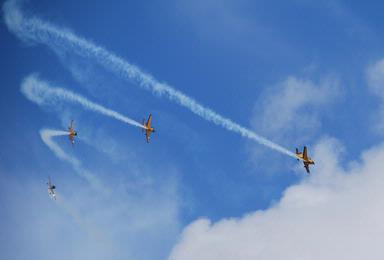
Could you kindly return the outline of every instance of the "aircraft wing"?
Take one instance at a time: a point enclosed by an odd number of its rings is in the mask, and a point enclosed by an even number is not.
[[[50,192],[50,194],[49,194],[52,199],[56,200],[56,192],[55,194],[54,190],[51,189]]]
[[[146,139],[147,143],[149,143],[150,137],[151,132],[147,130],[146,133]]]
[[[147,125],[146,123],[147,128],[151,128],[152,114],[150,114],[148,120],[147,121]]]
[[[304,166],[308,174],[310,174],[309,165],[308,164],[304,164]]]
[[[74,142],[74,136],[73,135],[69,135],[69,139],[73,146]]]
[[[307,149],[307,148],[308,147],[304,146],[303,154],[303,158],[304,160],[308,160]]]

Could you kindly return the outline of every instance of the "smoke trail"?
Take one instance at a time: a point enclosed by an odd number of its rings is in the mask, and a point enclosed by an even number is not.
[[[72,164],[73,165],[80,165],[80,162],[75,158],[71,157],[64,152],[52,139],[53,137],[62,136],[68,135],[68,132],[60,130],[45,129],[41,129],[43,130],[40,130],[40,135],[43,141],[57,157]]]
[[[34,102],[40,105],[44,103],[49,102],[54,103],[56,99],[65,100],[69,102],[76,103],[81,105],[85,108],[89,110],[94,111],[113,118],[128,124],[145,129],[143,125],[115,111],[104,107],[89,100],[82,96],[68,90],[61,88],[53,88],[48,85],[48,83],[40,80],[34,75],[29,75],[23,82],[21,88],[22,93],[29,99]]]
[[[41,129],[40,134],[41,138],[48,147],[58,158],[71,164],[77,174],[81,177],[87,180],[91,185],[94,188],[105,193],[110,193],[102,185],[99,180],[95,178],[92,174],[83,168],[79,160],[65,153],[52,139],[54,137],[63,136],[68,135],[68,132],[60,130],[46,129]]]
[[[209,108],[202,105],[192,98],[175,89],[167,84],[158,81],[150,75],[144,72],[136,66],[131,64],[115,54],[65,29],[60,28],[37,18],[25,18],[14,1],[10,1],[3,5],[5,20],[8,28],[21,38],[25,40],[31,40],[35,42],[45,44],[49,47],[54,49],[58,48],[76,53],[81,56],[88,58],[92,58],[106,69],[114,73],[123,78],[131,81],[143,88],[151,91],[155,94],[166,97],[171,100],[188,109],[202,118],[235,133],[253,140],[274,150],[297,159],[295,154],[283,147],[230,120],[218,114]]]
[[[61,194],[56,192],[56,196],[57,198],[55,202],[58,205],[66,212],[69,214],[76,223],[79,226],[94,238],[100,241],[103,241],[104,239],[100,232],[93,227],[86,223],[83,219],[81,215],[76,209],[71,206]]]

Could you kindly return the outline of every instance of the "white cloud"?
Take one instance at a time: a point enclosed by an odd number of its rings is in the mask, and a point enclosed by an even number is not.
[[[312,176],[300,184],[287,189],[279,203],[264,211],[253,212],[241,218],[234,218],[224,219],[216,223],[212,223],[206,219],[199,219],[184,229],[180,242],[174,248],[169,258],[170,260],[207,259],[240,259],[244,260],[251,259],[283,259],[287,260],[294,259],[342,259],[382,259],[384,252],[382,245],[384,238],[384,190],[384,175],[380,172],[384,167],[384,146],[380,145],[363,153],[361,162],[355,162],[346,170],[341,169],[338,165],[341,147],[335,140],[325,139],[316,146],[315,153],[318,163]]]
[[[384,59],[382,59],[368,67],[366,72],[367,76],[368,86],[370,87],[371,91],[377,95],[382,98],[384,98]]]
[[[290,76],[284,80],[266,89],[260,96],[256,102],[251,120],[252,128],[256,131],[276,142],[293,151],[296,148],[302,149],[303,145],[308,145],[312,153],[312,141],[320,132],[322,125],[322,121],[329,116],[330,108],[336,101],[342,97],[343,91],[338,79],[333,76],[324,77],[317,82],[308,79]],[[278,164],[273,162],[278,159],[277,154],[272,154],[257,146],[247,144],[251,164],[255,172],[261,172],[275,176],[284,168],[292,168],[294,161],[284,161]]]
[[[376,129],[381,133],[384,129],[384,116],[384,59],[382,59],[369,66],[368,67],[366,71],[366,77],[369,89],[370,89],[372,93],[378,96],[381,100],[381,108],[379,111],[380,115],[376,115],[374,116],[375,124]]]
[[[254,115],[252,122],[255,128],[268,135],[281,140],[288,136],[290,137],[294,136],[295,140],[304,135],[308,135],[321,126],[320,112],[324,111],[326,107],[334,102],[336,98],[340,96],[340,86],[338,81],[333,78],[326,78],[317,84],[310,80],[290,76],[286,80],[267,90],[256,103]]]
[[[59,172],[50,169],[49,174],[55,174],[52,179],[57,187],[58,197],[56,202],[50,199],[46,190],[45,177],[39,178],[35,174],[32,178],[29,173],[23,173],[24,178],[16,178],[21,173],[9,172],[0,172],[0,196],[2,232],[0,232],[0,259],[7,259],[153,259],[164,259],[174,243],[175,238],[180,231],[178,196],[177,189],[177,181],[165,177],[162,182],[156,181],[145,183],[141,179],[137,181],[129,180],[124,177],[120,177],[120,183],[113,182],[113,194],[106,196],[97,192],[92,188],[75,178],[71,178],[69,172]],[[116,175],[110,177],[116,180]]]

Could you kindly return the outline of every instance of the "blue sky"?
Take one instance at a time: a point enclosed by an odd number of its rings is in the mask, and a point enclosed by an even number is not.
[[[348,169],[361,160],[361,153],[382,141],[379,125],[382,103],[381,89],[370,91],[381,83],[379,62],[383,57],[381,3],[373,0],[369,5],[356,1],[215,1],[155,1],[149,2],[121,1],[95,1],[91,4],[75,1],[32,1],[16,2],[3,12],[0,26],[2,71],[1,76],[0,114],[3,121],[3,130],[0,136],[0,197],[1,213],[0,256],[10,259],[47,259],[58,252],[67,258],[163,259],[170,255],[187,225],[202,217],[214,221],[234,217],[239,218],[252,212],[269,209],[281,201],[287,188],[310,180],[296,160],[203,119],[166,97],[141,88],[95,59],[65,45],[44,43],[45,39],[35,39],[16,32],[6,20],[11,11],[19,8],[26,18],[34,17],[71,32],[113,53],[151,75],[158,81],[169,85],[217,112],[290,150],[306,145],[320,152],[325,137],[342,146],[329,151],[343,151],[337,166]],[[138,121],[152,113],[156,132],[148,146],[140,129],[88,110],[78,105],[59,100],[40,106],[26,98],[20,90],[23,81],[31,74],[53,87],[65,88]],[[54,139],[67,154],[81,161],[82,168],[92,173],[109,192],[102,193],[80,176],[68,162],[61,160],[41,140],[39,132],[42,128],[65,130],[71,118],[75,120],[79,137],[73,149],[64,135]],[[48,174],[54,180],[65,203],[55,203],[48,198],[45,184]]]

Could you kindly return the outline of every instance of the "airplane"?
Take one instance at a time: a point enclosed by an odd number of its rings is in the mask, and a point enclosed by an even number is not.
[[[297,161],[302,160],[305,168],[308,174],[310,174],[309,165],[313,165],[315,164],[314,160],[312,160],[308,155],[307,148],[308,147],[304,146],[303,153],[299,152],[298,148],[296,148],[296,156],[298,157]]]
[[[152,114],[150,114],[148,119],[146,123],[145,124],[145,120],[144,118],[142,124],[144,129],[142,129],[143,133],[145,130],[146,140],[148,144],[149,142],[151,133],[155,132],[155,130],[151,125],[152,118]]]
[[[48,184],[47,182],[48,188],[48,193],[50,197],[56,200],[56,196],[55,189],[56,189],[55,185],[52,184],[51,181],[50,177],[48,177]]]
[[[75,142],[74,138],[75,140],[75,136],[77,136],[77,132],[74,129],[74,120],[71,120],[71,123],[69,127],[68,126],[69,134],[69,139],[72,144],[73,146]]]

